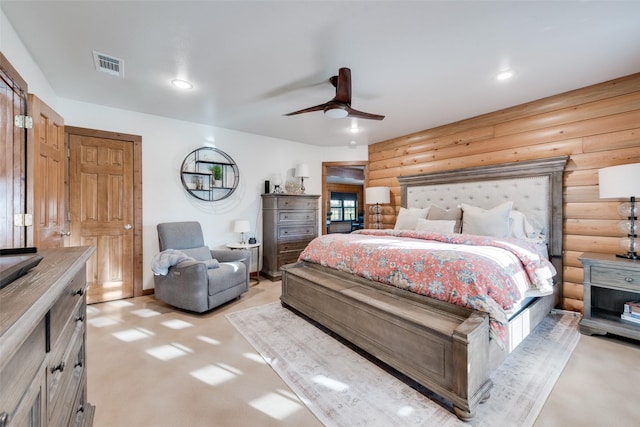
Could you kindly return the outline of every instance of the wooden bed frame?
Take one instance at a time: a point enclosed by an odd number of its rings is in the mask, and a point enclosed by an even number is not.
[[[284,307],[289,307],[315,321],[435,393],[451,402],[455,414],[464,421],[472,420],[477,405],[488,398],[491,386],[490,374],[561,300],[562,292],[562,179],[567,156],[466,169],[399,178],[402,194],[402,206],[407,207],[407,191],[417,187],[455,183],[475,183],[525,177],[548,177],[547,212],[547,241],[551,260],[558,273],[554,280],[554,294],[538,298],[510,319],[507,346],[503,349],[490,339],[488,314],[461,307],[311,263],[301,262],[283,267],[281,303]]]

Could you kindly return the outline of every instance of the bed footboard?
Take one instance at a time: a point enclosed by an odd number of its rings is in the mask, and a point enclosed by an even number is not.
[[[466,421],[472,419],[476,405],[487,398],[492,384],[490,380],[489,327],[488,315],[446,303],[309,263],[301,262],[283,267],[281,303],[307,316],[428,389],[450,401],[457,416]]]

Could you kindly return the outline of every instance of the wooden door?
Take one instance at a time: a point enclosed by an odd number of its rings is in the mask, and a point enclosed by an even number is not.
[[[70,149],[70,239],[72,245],[93,245],[97,250],[87,264],[87,278],[89,285],[87,296],[89,303],[99,302],[125,298],[133,296],[134,237],[133,162],[133,143],[96,136],[68,134]]]
[[[42,248],[55,248],[65,246],[66,224],[65,193],[65,158],[64,125],[63,118],[33,94],[28,94],[28,114],[33,120],[32,128],[28,130],[27,147],[27,168],[30,178],[27,183],[27,212],[32,213],[33,226],[27,228],[27,245]]]
[[[14,214],[26,214],[26,163],[25,159],[26,137],[26,129],[16,127],[14,119],[15,115],[26,115],[26,98],[27,85],[0,51],[0,151],[1,155],[0,160],[0,248],[9,248],[24,247],[26,243],[25,227],[14,226]]]

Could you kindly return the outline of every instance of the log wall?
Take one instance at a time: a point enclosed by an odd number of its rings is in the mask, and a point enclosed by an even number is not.
[[[392,228],[400,205],[400,187],[396,177],[477,166],[566,155],[570,156],[564,175],[564,293],[563,304],[565,309],[581,311],[583,306],[582,267],[577,257],[584,252],[624,253],[618,242],[623,235],[616,225],[622,219],[617,212],[618,205],[624,200],[600,200],[598,192],[598,169],[609,166],[640,162],[640,73],[476,117],[370,145],[367,186],[389,186],[391,190],[391,203],[383,207],[383,228]]]

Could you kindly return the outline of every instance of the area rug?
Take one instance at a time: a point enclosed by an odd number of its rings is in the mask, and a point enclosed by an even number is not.
[[[477,407],[475,418],[467,424],[459,420],[445,401],[429,395],[428,391],[412,387],[391,369],[380,366],[276,302],[225,315],[229,321],[253,346],[325,426],[436,426],[440,427],[483,426],[529,426],[533,424],[579,339],[578,325],[579,317],[571,313],[551,313],[505,361],[492,375],[493,386],[490,399]]]

